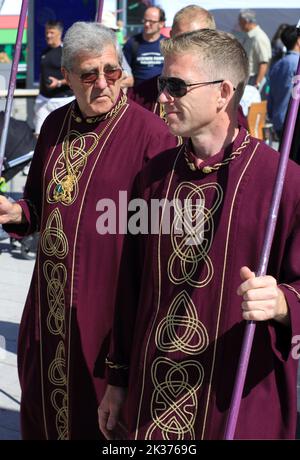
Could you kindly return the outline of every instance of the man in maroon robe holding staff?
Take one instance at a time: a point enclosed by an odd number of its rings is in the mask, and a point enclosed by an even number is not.
[[[223,439],[246,320],[258,321],[235,434],[237,439],[295,439],[297,411],[296,389],[298,356],[293,347],[300,332],[300,170],[294,162],[289,163],[268,270],[268,276],[255,277],[254,270],[258,267],[280,155],[237,125],[237,108],[248,78],[248,61],[245,51],[234,37],[223,32],[208,29],[184,34],[163,42],[164,68],[159,81],[159,101],[163,103],[171,132],[191,140],[180,148],[163,153],[152,160],[136,178],[134,196],[152,205],[155,200],[162,200],[158,234],[127,234],[125,242],[120,271],[111,349],[107,360],[109,384],[99,410],[99,426],[107,439],[117,439],[120,422],[126,427],[128,439],[168,440]],[[169,214],[171,219],[168,233],[165,226]],[[172,214],[169,209],[169,203],[174,203]]]
[[[98,202],[103,198],[118,202],[120,191],[130,191],[135,176],[148,159],[167,148],[174,147],[178,142],[161,119],[128,100],[120,89],[122,73],[121,58],[117,53],[114,34],[108,29],[96,23],[77,22],[67,31],[64,42],[62,64],[63,75],[77,98],[74,102],[51,113],[43,125],[28,178],[23,199],[13,204],[0,196],[0,221],[11,234],[19,236],[40,230],[40,244],[35,268],[20,327],[18,354],[19,373],[22,391],[21,410],[21,426],[23,439],[96,439],[100,437],[98,426],[97,409],[104,393],[106,382],[97,378],[103,376],[115,299],[115,292],[124,234],[98,234],[96,228],[99,211]]]

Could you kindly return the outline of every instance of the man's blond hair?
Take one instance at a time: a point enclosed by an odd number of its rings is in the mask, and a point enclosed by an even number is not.
[[[193,21],[196,19],[201,19],[208,29],[216,29],[215,21],[213,15],[207,10],[197,5],[193,5],[189,5],[179,10],[174,16],[172,28],[176,28],[182,19]]]
[[[181,34],[172,39],[163,40],[161,43],[161,51],[164,57],[174,54],[194,53],[195,57],[195,62],[197,65],[197,57],[202,72],[204,71],[208,79],[212,81],[221,79],[230,80],[235,88],[235,106],[237,107],[244,91],[245,86],[248,80],[249,70],[249,65],[247,55],[244,49],[237,39],[232,35],[228,33],[211,29],[204,29]]]

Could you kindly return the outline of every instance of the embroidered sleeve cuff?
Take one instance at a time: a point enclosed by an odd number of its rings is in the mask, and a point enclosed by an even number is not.
[[[129,368],[128,365],[116,363],[110,360],[110,358],[107,358],[106,361],[108,379],[107,379],[109,384],[117,386],[126,387],[128,386],[128,372]]]
[[[293,345],[292,342],[293,337],[300,334],[300,317],[299,313],[300,301],[300,294],[292,285],[282,284],[278,286],[284,294],[289,308],[290,320],[290,326],[286,326],[274,321],[270,321],[269,330],[271,338],[271,342],[273,350],[278,359],[282,361],[286,361],[290,357],[290,353]]]

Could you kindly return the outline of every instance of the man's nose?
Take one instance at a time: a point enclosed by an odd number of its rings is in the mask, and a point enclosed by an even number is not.
[[[163,90],[159,95],[158,99],[157,99],[159,103],[165,104],[163,103],[169,102],[169,101],[174,99],[173,97],[169,95],[169,93],[165,90]]]
[[[108,86],[107,83],[105,76],[102,72],[102,75],[101,72],[98,76],[97,80],[95,81],[94,86],[99,88],[102,89],[106,88]]]

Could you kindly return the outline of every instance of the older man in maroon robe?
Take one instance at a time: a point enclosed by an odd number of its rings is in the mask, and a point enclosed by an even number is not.
[[[289,162],[280,211],[268,269],[268,276],[255,277],[254,270],[258,266],[279,159],[279,154],[237,126],[237,107],[248,77],[248,59],[241,45],[229,34],[212,30],[202,30],[177,37],[164,43],[163,52],[165,59],[163,73],[159,80],[160,102],[164,104],[170,131],[191,140],[188,144],[155,157],[137,177],[134,196],[144,199],[149,206],[160,199],[161,211],[157,234],[128,234],[124,245],[110,354],[107,359],[110,383],[99,409],[99,425],[108,440],[117,437],[122,406],[129,439],[172,440],[223,439],[246,320],[257,320],[256,333],[241,404],[236,433],[236,439],[287,439],[295,437],[297,410],[296,385],[298,355],[292,347],[300,333],[300,169],[294,162]]]
[[[105,382],[96,377],[103,375],[104,359],[107,353],[123,237],[123,231],[113,235],[97,224],[102,208],[102,197],[112,203],[119,202],[119,191],[130,191],[134,177],[148,159],[167,148],[175,146],[177,141],[162,120],[128,100],[120,90],[122,72],[113,34],[100,24],[78,22],[66,32],[63,51],[63,74],[76,96],[76,101],[50,114],[42,127],[22,201],[13,204],[0,196],[0,223],[6,223],[5,228],[15,235],[23,235],[40,230],[40,244],[32,281],[21,323],[18,348],[19,371],[22,392],[21,411],[22,436],[26,439],[96,439],[100,436],[97,417],[97,409],[104,392]]]

